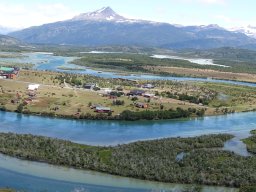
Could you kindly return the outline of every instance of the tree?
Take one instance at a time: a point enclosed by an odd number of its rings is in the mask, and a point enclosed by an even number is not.
[[[19,113],[22,113],[24,106],[25,105],[21,104],[17,107],[17,110],[15,110]]]

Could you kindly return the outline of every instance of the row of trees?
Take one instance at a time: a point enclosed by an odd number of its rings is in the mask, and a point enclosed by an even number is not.
[[[192,116],[190,115],[203,116],[204,114],[204,109],[194,109],[190,108],[187,110],[177,107],[176,110],[171,109],[169,110],[165,110],[149,111],[149,110],[134,112],[135,111],[126,110],[121,113],[119,118],[123,120],[128,120],[132,121],[137,120],[150,120],[163,119],[167,119],[186,118]]]

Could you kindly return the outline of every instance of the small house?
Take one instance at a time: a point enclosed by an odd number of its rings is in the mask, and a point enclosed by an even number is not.
[[[112,112],[111,108],[107,107],[96,107],[95,110],[95,112],[100,113],[107,113]]]
[[[38,89],[40,85],[38,84],[29,84],[28,87],[29,92],[30,91],[34,91]]]
[[[141,86],[144,88],[149,89],[153,89],[155,86],[151,84],[145,84]]]
[[[105,94],[109,95],[112,91],[112,89],[110,88],[101,88],[100,91],[101,94]]]
[[[132,90],[126,95],[137,96],[141,96],[146,92],[143,90]]]
[[[146,93],[143,95],[145,98],[153,98],[155,95],[156,94]]]
[[[148,108],[150,106],[146,103],[138,102],[134,104],[136,105],[135,106],[139,108]]]
[[[12,79],[16,78],[17,74],[18,76],[19,68],[13,67],[15,68],[9,67],[0,67],[0,76],[3,78]]]
[[[98,85],[93,83],[87,83],[89,84],[85,84],[84,87],[83,85],[84,89],[89,89],[92,90],[93,89]]]
[[[99,104],[93,104],[89,107],[92,109],[96,109],[98,107],[103,107]]]

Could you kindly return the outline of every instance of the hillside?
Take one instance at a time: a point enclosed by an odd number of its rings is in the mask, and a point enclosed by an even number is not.
[[[0,35],[0,46],[17,46],[22,44],[23,43],[19,40],[15,38],[8,36],[4,35]]]

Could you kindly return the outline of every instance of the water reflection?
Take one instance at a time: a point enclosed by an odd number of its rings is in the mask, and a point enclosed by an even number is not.
[[[190,185],[168,184],[163,183],[146,181],[123,177],[109,175],[91,171],[85,171],[68,168],[40,163],[21,160],[2,155],[0,155],[0,187],[6,187],[8,186],[16,189],[28,191],[45,191],[54,192],[58,191],[65,192],[81,191],[104,192],[116,191],[121,192],[131,192],[136,191],[140,192],[161,191],[181,191],[184,189],[188,189],[194,187]],[[202,191],[209,192],[236,192],[236,189],[229,188],[204,186]]]

